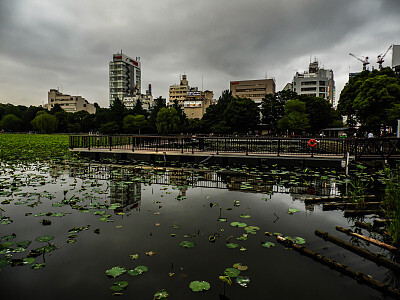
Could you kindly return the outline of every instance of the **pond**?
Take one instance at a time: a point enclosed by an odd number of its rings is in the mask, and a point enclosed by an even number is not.
[[[323,211],[322,205],[306,205],[303,198],[311,196],[336,196],[344,194],[347,183],[343,174],[335,170],[306,170],[231,168],[197,166],[177,167],[173,166],[127,165],[85,163],[48,165],[43,163],[3,165],[0,174],[1,241],[0,268],[0,299],[108,299],[116,295],[129,299],[153,299],[156,292],[165,290],[172,299],[384,299],[383,294],[277,243],[275,235],[280,234],[294,238],[307,247],[397,288],[398,277],[392,272],[318,237],[313,233],[317,229],[328,232],[347,241],[351,240],[348,236],[335,230],[337,225],[347,228],[353,226],[354,220],[343,217],[343,211]],[[203,292],[193,292],[189,285],[194,281],[205,281],[210,285],[192,284],[193,289],[210,288]],[[386,253],[380,248],[363,244],[371,251]],[[233,285],[223,282],[219,277],[229,275]]]

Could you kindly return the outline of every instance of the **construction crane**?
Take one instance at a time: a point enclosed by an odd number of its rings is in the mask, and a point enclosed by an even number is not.
[[[384,62],[384,58],[389,51],[392,47],[392,45],[390,45],[388,49],[383,53],[377,56],[377,62],[379,66],[379,70],[383,69],[382,68],[382,63]]]
[[[369,58],[370,57],[358,56],[351,53],[348,54],[352,56],[363,63],[363,71],[367,70],[366,69],[366,67],[369,63],[370,64],[368,60]]]

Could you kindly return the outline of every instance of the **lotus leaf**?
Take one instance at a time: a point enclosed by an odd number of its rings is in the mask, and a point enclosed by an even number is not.
[[[77,240],[72,238],[68,238],[66,241],[66,243],[70,244],[75,243],[76,243]]]
[[[290,240],[295,243],[298,244],[305,244],[306,242],[304,238],[298,237],[294,237],[286,236],[285,239]]]
[[[24,264],[31,264],[35,262],[35,258],[31,257],[26,257],[28,258],[24,258],[23,261]]]
[[[292,214],[301,211],[298,209],[288,209],[288,214]]]
[[[39,269],[44,268],[46,264],[44,263],[40,264],[36,263],[37,264],[33,264],[32,263],[31,268],[35,270]]]
[[[204,281],[192,281],[189,286],[191,290],[195,292],[202,291],[206,291],[210,289],[210,284],[208,282]]]
[[[116,292],[122,291],[123,290],[128,286],[128,282],[126,281],[116,281],[118,282],[114,282],[112,286],[111,285],[110,289]]]
[[[118,267],[114,267],[106,271],[106,275],[110,277],[113,277],[114,278],[120,275],[125,273],[126,271],[127,270],[123,267],[117,266]]]
[[[227,268],[224,272],[225,275],[231,277],[236,277],[240,274],[240,270],[239,270],[235,268]]]
[[[156,254],[156,252],[154,251],[149,251],[145,253],[147,254],[145,255],[152,256]]]
[[[54,239],[54,236],[50,236],[46,235],[44,236],[42,236],[35,239],[36,241],[41,242],[47,242]]]
[[[169,293],[164,290],[159,290],[161,291],[157,291],[154,295],[154,299],[168,299]]]
[[[227,222],[227,218],[218,218],[218,220],[216,221],[221,222]]]
[[[225,283],[228,283],[230,286],[232,283],[231,278],[228,276],[219,276],[219,279]]]
[[[139,255],[137,254],[131,254],[130,257],[131,260],[135,260],[138,259]]]
[[[180,247],[189,248],[193,248],[196,244],[194,242],[188,241],[183,241],[178,244]]]
[[[234,227],[237,227],[239,223],[239,222],[234,221],[236,222],[231,222],[231,224],[230,225]]]
[[[239,250],[243,252],[243,251],[247,251],[247,248],[243,247],[239,247],[241,248]]]
[[[239,270],[240,271],[244,271],[248,269],[248,266],[245,266],[240,263],[236,263],[232,266],[235,268]]]
[[[13,234],[1,237],[0,240],[3,240],[8,241],[15,238],[16,236],[17,235],[13,233]]]
[[[243,287],[247,287],[250,281],[251,280],[247,277],[243,276],[238,276],[236,279],[236,281],[239,285]]]
[[[174,224],[171,226],[175,229],[181,228],[180,227],[180,226],[175,224]]]
[[[5,258],[0,258],[0,268],[8,265],[11,264],[11,259],[7,258],[3,257]]]
[[[226,246],[227,248],[231,248],[231,249],[239,247],[239,245],[235,243],[227,243]]]
[[[241,214],[240,217],[245,218],[247,218],[245,219],[252,217],[249,215],[245,215]]]
[[[271,248],[271,247],[275,247],[275,244],[272,242],[261,242],[262,247]]]

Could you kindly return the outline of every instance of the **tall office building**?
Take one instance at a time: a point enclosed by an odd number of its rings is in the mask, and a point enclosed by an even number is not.
[[[121,53],[113,54],[113,60],[109,64],[109,76],[110,98],[110,106],[116,98],[120,98],[121,102],[124,97],[129,97],[141,92],[141,69],[140,58],[133,59],[122,53],[122,50]]]
[[[393,45],[392,48],[392,67],[395,72],[399,75],[400,75],[400,45]]]
[[[310,63],[308,72],[300,73],[296,73],[293,79],[293,91],[300,95],[310,95],[323,98],[325,99],[333,105],[334,105],[335,87],[333,71],[329,69],[320,68],[317,61],[315,61]]]

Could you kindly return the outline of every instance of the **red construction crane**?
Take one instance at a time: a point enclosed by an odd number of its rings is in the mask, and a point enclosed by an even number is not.
[[[370,57],[358,56],[351,53],[348,54],[352,56],[363,63],[363,71],[367,70],[366,69],[366,67],[369,63],[370,64],[368,60],[369,58]]]
[[[392,45],[390,45],[388,49],[383,53],[377,56],[377,62],[379,65],[379,69],[382,69],[382,63],[384,62],[384,58],[389,51],[392,47]]]

